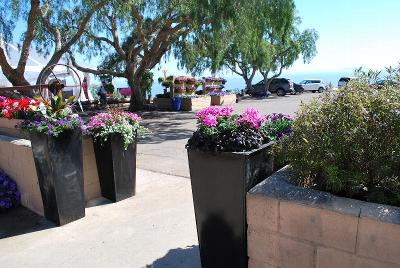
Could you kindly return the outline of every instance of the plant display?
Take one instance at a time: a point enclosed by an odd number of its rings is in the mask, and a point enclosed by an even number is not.
[[[73,114],[72,110],[71,105],[75,98],[72,96],[66,101],[64,101],[61,90],[57,96],[53,96],[50,104],[46,104],[42,103],[37,106],[29,106],[32,111],[31,116],[18,125],[21,129],[31,133],[44,134],[54,137],[58,137],[65,132],[83,128],[82,127],[82,120],[77,114]]]
[[[214,91],[209,93],[208,94],[208,95],[213,96],[223,96],[235,94],[235,93],[230,92],[226,91]]]
[[[117,109],[114,109],[107,112],[100,113],[90,118],[85,130],[86,133],[92,136],[95,141],[99,141],[103,144],[113,135],[121,135],[123,139],[125,150],[131,143],[135,142],[137,135],[141,135],[149,131],[140,124],[141,117],[136,114],[122,111]]]
[[[255,108],[248,108],[245,112],[240,115],[233,114],[233,108],[226,106],[211,106],[200,111],[196,114],[198,122],[198,129],[189,140],[186,147],[195,150],[229,152],[241,152],[256,149],[272,140],[276,140],[278,136],[284,136],[284,132],[290,133],[288,129],[269,128],[264,125],[269,121],[268,116],[261,115]]]
[[[17,184],[3,171],[0,168],[0,212],[7,211],[5,210],[19,206],[21,199],[21,195],[17,188]]]
[[[224,84],[228,81],[226,79],[217,77],[203,77],[203,80],[206,82],[219,82],[223,84]]]
[[[0,96],[0,117],[11,119],[26,119],[32,117],[36,111],[42,109],[46,109],[43,102],[28,98],[24,98],[17,100],[11,99],[6,97]]]
[[[326,93],[319,101],[315,100],[308,104],[303,104],[298,113],[297,118],[293,124],[293,133],[281,143],[280,151],[284,160],[291,165],[298,175],[297,183],[302,186],[314,188],[330,192],[342,196],[374,202],[400,206],[400,115],[400,99],[399,88],[387,85],[378,90],[370,86],[369,78],[364,77],[351,82],[345,87],[332,94]]]

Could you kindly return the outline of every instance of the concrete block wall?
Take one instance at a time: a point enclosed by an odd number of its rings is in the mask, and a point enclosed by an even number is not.
[[[0,135],[0,167],[15,180],[21,193],[21,201],[22,205],[40,215],[44,214],[43,209],[43,205],[35,167],[31,145],[29,140],[21,139]],[[86,201],[101,197],[101,193],[94,153],[93,144],[91,139],[83,139],[83,164],[85,197]]]
[[[289,167],[285,167],[252,189],[247,196],[248,248],[249,268],[273,267],[314,268],[347,268],[400,267],[400,208],[364,202],[345,198],[336,197],[327,193],[296,187],[286,180],[291,176]]]

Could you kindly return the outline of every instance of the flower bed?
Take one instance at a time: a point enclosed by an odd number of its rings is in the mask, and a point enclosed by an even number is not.
[[[369,86],[369,79],[361,77],[358,80],[332,94],[325,94],[321,100],[302,105],[293,126],[293,133],[282,143],[281,154],[285,162],[291,164],[298,175],[297,184],[325,191],[341,196],[379,203],[400,206],[400,133],[400,99],[399,88],[389,85],[382,87],[379,91]]]
[[[183,96],[182,99],[182,108],[180,108],[184,111],[197,111],[205,108],[209,106],[211,102],[211,97],[209,96],[197,95],[193,95],[191,96]]]
[[[2,170],[0,168],[0,212],[4,212],[12,208],[14,208],[20,205],[21,201],[21,195],[17,188],[17,184]]]
[[[211,97],[211,105],[219,105],[217,106],[224,105],[232,105],[236,103],[237,97],[236,99],[236,94],[234,93],[223,91],[219,92],[212,92],[207,95],[210,95]]]

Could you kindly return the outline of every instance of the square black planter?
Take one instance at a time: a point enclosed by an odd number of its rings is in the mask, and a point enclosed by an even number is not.
[[[94,149],[102,196],[114,202],[117,202],[135,195],[136,181],[136,142],[130,144],[125,151],[122,137],[118,135],[113,135],[102,145],[98,142],[94,142]]]
[[[191,183],[200,251],[201,260],[203,268],[226,267],[233,268],[238,267],[242,268],[248,266],[247,247],[246,202],[246,193],[254,186],[273,173],[273,159],[271,151],[272,142],[258,149],[249,152],[237,153],[213,153],[188,150]]]
[[[57,138],[51,137],[44,134],[32,134],[31,139],[32,149],[40,188],[44,207],[44,211],[45,217],[58,225],[63,225],[81,218],[85,216],[85,203],[83,173],[82,136],[80,131],[68,131]]]

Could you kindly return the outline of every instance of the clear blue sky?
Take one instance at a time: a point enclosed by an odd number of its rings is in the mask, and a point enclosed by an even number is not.
[[[397,65],[400,60],[400,36],[399,32],[400,20],[400,0],[382,0],[378,1],[372,0],[334,0],[329,1],[307,0],[295,0],[298,14],[302,19],[301,28],[313,28],[317,30],[320,37],[317,44],[318,54],[308,66],[298,63],[292,67],[292,71],[312,71],[319,70],[334,71],[363,66],[370,68],[380,69],[386,66],[392,65]]]

